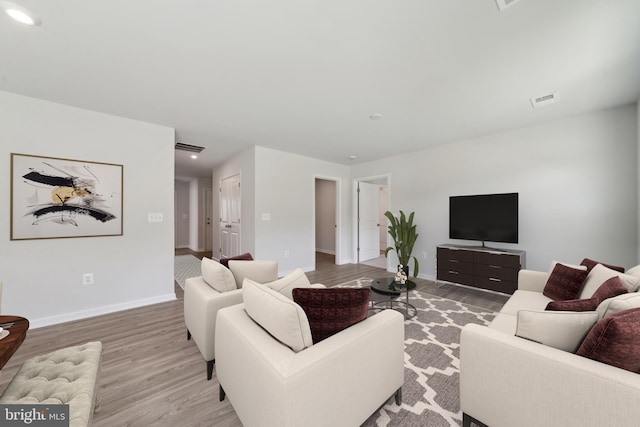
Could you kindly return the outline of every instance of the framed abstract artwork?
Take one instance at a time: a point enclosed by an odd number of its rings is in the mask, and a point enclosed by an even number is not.
[[[17,240],[107,236],[121,236],[123,232],[123,165],[11,153],[11,222],[10,239]]]

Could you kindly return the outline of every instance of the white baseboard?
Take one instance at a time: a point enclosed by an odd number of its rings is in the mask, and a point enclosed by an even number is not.
[[[332,255],[335,255],[335,251],[328,250],[316,248],[316,252]]]
[[[53,316],[34,319],[29,319],[30,329],[34,329],[66,322],[88,318],[96,316],[144,306],[170,301],[177,299],[175,293],[168,294],[137,300],[85,310]]]

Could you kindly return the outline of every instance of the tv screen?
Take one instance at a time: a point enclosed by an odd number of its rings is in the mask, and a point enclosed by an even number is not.
[[[518,243],[518,193],[477,195],[463,196],[450,196],[450,223],[449,238],[456,239],[512,243]]]

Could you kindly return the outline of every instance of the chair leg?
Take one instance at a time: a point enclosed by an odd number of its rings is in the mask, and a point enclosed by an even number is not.
[[[402,402],[402,388],[400,388],[396,391],[395,396],[395,401],[398,406],[400,406]]]
[[[219,386],[219,401],[224,401],[226,394],[224,390],[220,384]]]
[[[187,340],[190,340],[191,338],[191,334],[189,330],[187,330]]]
[[[214,367],[215,359],[206,362],[207,376],[207,380],[211,380],[212,376],[213,368]]]

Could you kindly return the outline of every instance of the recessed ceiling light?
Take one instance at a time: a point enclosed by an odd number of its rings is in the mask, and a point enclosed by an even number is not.
[[[368,117],[372,120],[377,120],[381,118],[382,118],[382,114],[378,113],[373,113],[375,114],[372,114]]]
[[[11,2],[5,1],[0,1],[0,8],[2,8],[8,16],[17,21],[24,24],[31,26],[36,26],[41,25],[41,21],[31,12],[23,7]]]
[[[198,157],[198,156],[194,154],[189,157],[192,159],[197,159]]]
[[[351,155],[347,157],[349,158],[347,159],[354,160],[356,159],[356,156],[354,155]]]

